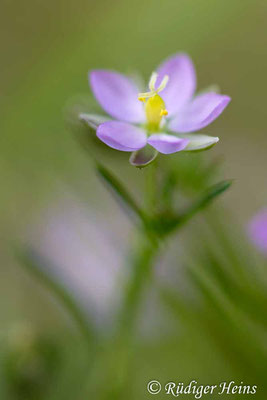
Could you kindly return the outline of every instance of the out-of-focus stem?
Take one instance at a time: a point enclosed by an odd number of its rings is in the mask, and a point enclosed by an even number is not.
[[[153,275],[153,268],[155,259],[159,250],[158,242],[151,240],[150,236],[140,231],[137,240],[137,246],[135,252],[132,256],[132,269],[126,289],[123,305],[120,311],[119,318],[118,331],[109,353],[110,359],[109,361],[111,368],[109,367],[107,391],[101,399],[110,400],[124,400],[127,396],[127,389],[129,389],[131,372],[131,365],[134,349],[134,336],[141,304],[148,284]]]
[[[153,265],[159,247],[158,242],[153,240],[145,234],[141,233],[137,239],[138,243],[136,250],[132,257],[132,275],[127,286],[122,310],[120,318],[120,327],[125,332],[129,332],[133,331],[140,303],[143,297],[143,293],[146,286],[153,273]]]
[[[136,245],[130,257],[130,264],[127,268],[131,267],[131,273],[126,286],[122,307],[120,310],[118,321],[118,330],[110,349],[109,358],[110,365],[108,375],[108,390],[101,399],[108,400],[124,400],[127,396],[127,392],[129,381],[131,374],[131,364],[134,348],[134,339],[138,316],[147,286],[153,275],[153,267],[159,248],[159,241],[154,232],[150,231],[148,225],[145,229],[141,229],[137,232]],[[146,169],[145,198],[147,211],[151,216],[155,213],[157,205],[157,169],[154,162]]]
[[[155,236],[148,231],[141,230],[137,232],[137,242],[136,247],[131,256],[132,265],[131,276],[127,285],[125,295],[123,306],[120,317],[120,330],[127,336],[133,332],[138,311],[145,287],[152,275],[154,262],[159,246],[159,242]],[[152,213],[155,211],[157,200],[156,184],[157,180],[157,169],[155,161],[147,169],[145,193],[146,197],[148,211]]]
[[[153,214],[153,213],[156,209],[158,197],[157,194],[157,160],[155,160],[152,164],[147,167],[145,173],[146,173],[145,186],[144,192],[145,192],[146,207],[149,214]]]

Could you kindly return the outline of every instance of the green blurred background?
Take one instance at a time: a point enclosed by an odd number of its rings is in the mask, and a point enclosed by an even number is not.
[[[52,297],[24,271],[20,269],[13,253],[11,244],[35,236],[35,231],[45,229],[48,210],[58,205],[58,198],[70,197],[71,204],[77,200],[91,217],[88,230],[102,229],[94,215],[100,216],[103,232],[106,223],[111,225],[115,238],[116,251],[126,254],[125,246],[129,245],[123,236],[131,230],[127,219],[99,183],[89,158],[81,149],[72,129],[76,107],[85,111],[92,102],[87,80],[88,70],[92,68],[109,68],[132,73],[139,70],[146,79],[162,59],[178,51],[188,52],[196,64],[199,89],[218,83],[222,92],[232,97],[232,103],[219,119],[205,130],[209,134],[220,137],[220,142],[207,157],[223,159],[223,176],[235,179],[235,183],[223,200],[232,214],[226,218],[229,226],[233,224],[232,215],[244,226],[257,209],[267,204],[266,165],[266,75],[267,65],[266,32],[267,4],[265,0],[145,0],[53,1],[29,0],[25,3],[13,0],[1,0],[0,32],[1,56],[0,73],[1,88],[0,99],[1,143],[0,147],[1,211],[1,299],[0,312],[2,351],[1,399],[22,399],[22,393],[27,393],[25,399],[68,399],[101,398],[91,392],[90,381],[87,377],[88,359],[85,355],[77,333],[64,311]],[[196,327],[189,324],[185,331],[157,341],[154,348],[151,344],[137,354],[138,375],[131,395],[135,398],[149,398],[144,387],[150,378],[178,379],[181,375],[184,380],[197,379],[210,383],[241,377],[252,384],[258,372],[252,377],[233,372],[231,357],[223,358],[203,332],[197,333]],[[18,383],[12,360],[12,345],[6,343],[11,331],[37,342],[36,358],[30,366],[34,371],[40,367],[40,383],[35,392]],[[128,165],[126,156],[101,148],[96,150],[97,155],[125,179],[141,194],[140,173]],[[48,217],[53,220],[59,212],[58,208]],[[30,371],[28,375],[38,382],[39,377]],[[56,233],[52,239],[56,248],[57,240]],[[85,285],[81,298],[89,290]],[[95,316],[101,328],[101,316]],[[15,337],[15,348],[20,339]],[[101,380],[99,375],[90,379]],[[266,393],[257,398],[266,398]],[[228,349],[227,340],[223,345]]]

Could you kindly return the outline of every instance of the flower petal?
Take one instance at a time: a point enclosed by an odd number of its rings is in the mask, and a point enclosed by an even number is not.
[[[139,150],[132,153],[129,160],[132,165],[136,167],[142,168],[148,165],[154,161],[158,154],[158,153],[155,149],[150,146],[145,146],[145,147]]]
[[[89,81],[93,92],[97,100],[105,111],[113,117],[120,120],[133,123],[144,122],[144,113],[142,105],[138,99],[138,88],[132,81],[122,74],[106,70],[95,70],[90,72],[89,77]]]
[[[191,133],[193,134],[187,134],[179,135],[180,138],[184,138],[189,139],[189,142],[185,149],[185,151],[199,151],[208,149],[216,144],[219,140],[219,138],[206,135]]]
[[[95,114],[90,114],[82,113],[78,116],[80,120],[85,122],[89,127],[95,130],[96,130],[99,125],[109,120],[110,119],[104,116]]]
[[[189,142],[189,139],[183,138],[179,138],[175,136],[166,134],[164,133],[160,133],[162,134],[153,134],[148,138],[147,142],[158,151],[161,153],[165,154],[169,154],[177,152],[185,149]]]
[[[267,207],[256,214],[251,221],[248,227],[248,233],[250,237],[250,238],[256,247],[265,254],[267,255]]]
[[[179,53],[169,58],[159,66],[158,70],[158,74],[157,83],[159,86],[165,74],[169,76],[169,80],[164,90],[160,94],[165,102],[169,115],[171,116],[178,112],[180,108],[186,104],[192,97],[195,91],[196,87],[196,75],[193,63],[191,59],[187,54]]]
[[[201,129],[209,124],[219,116],[231,100],[229,96],[219,94],[212,92],[199,95],[196,97],[182,109],[178,115],[171,121],[169,126],[172,131],[177,132],[193,132]]]
[[[141,129],[127,123],[118,121],[109,121],[105,122],[98,127],[96,134],[98,138],[110,147],[122,151],[134,151],[138,150],[146,145],[147,139],[145,131]]]

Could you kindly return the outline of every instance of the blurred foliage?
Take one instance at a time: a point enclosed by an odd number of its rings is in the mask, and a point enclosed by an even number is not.
[[[84,341],[80,341],[84,361],[79,361],[84,374],[75,393],[77,399],[92,396],[97,399],[147,398],[146,383],[154,378],[162,382],[174,381],[189,382],[194,379],[203,384],[217,384],[221,382],[235,380],[237,384],[258,385],[257,394],[253,397],[262,400],[266,398],[267,388],[265,382],[265,376],[267,368],[266,339],[266,261],[254,253],[237,227],[230,230],[226,223],[233,218],[225,211],[227,219],[223,220],[222,215],[218,216],[218,209],[214,208],[199,225],[191,241],[190,256],[183,257],[183,268],[174,269],[173,283],[186,276],[187,288],[180,284],[167,285],[155,276],[152,281],[156,288],[158,299],[162,305],[156,311],[165,315],[165,322],[170,328],[168,333],[156,334],[150,331],[151,338],[138,334],[132,342],[125,341],[120,335],[115,341],[111,330],[105,340],[100,332],[97,341],[93,340],[88,348]],[[14,366],[14,353],[16,359],[21,350],[15,346],[7,352],[9,362],[5,364],[5,373],[14,390],[21,379],[21,370]],[[81,373],[75,370],[76,357],[73,358],[74,353],[79,353],[76,347],[77,339],[72,338],[68,343],[69,352],[67,360],[74,376]],[[46,352],[38,353],[45,367],[47,361],[56,363],[56,370],[62,370],[62,361],[56,356],[62,346],[58,343],[51,361],[46,359]],[[61,400],[68,377],[66,370],[61,381],[57,382],[56,399]],[[31,350],[28,356],[28,345],[26,355],[23,359],[24,372],[32,367]],[[89,357],[91,367],[87,366],[83,362]],[[217,398],[227,399],[230,395],[222,395]],[[145,308],[140,310],[142,315],[147,312]],[[45,391],[40,398],[47,399]],[[125,314],[130,314],[128,305]],[[156,396],[163,399],[165,394]],[[49,368],[49,373],[53,374],[53,369]],[[149,261],[146,257],[144,266]],[[199,241],[199,234],[203,240]],[[129,374],[125,375],[127,369]]]
[[[222,215],[218,216],[217,211],[208,216],[206,223],[198,233],[202,235],[201,248],[199,241],[194,240],[191,250],[192,257],[184,264],[190,280],[193,284],[195,299],[163,289],[162,294],[165,303],[177,318],[186,326],[197,331],[200,339],[210,341],[216,348],[216,356],[224,359],[234,375],[234,379],[245,382],[250,385],[257,384],[258,388],[256,398],[262,399],[266,398],[266,381],[264,377],[267,369],[266,338],[266,328],[267,324],[266,315],[267,298],[266,293],[266,261],[255,256],[252,250],[248,245],[242,233],[235,227],[234,232],[225,225],[232,219],[230,215],[226,213],[229,219],[222,221]]]
[[[40,399],[47,394],[49,387],[55,384],[55,380],[58,370],[61,365],[60,349],[56,340],[51,339],[45,334],[40,335],[29,326],[21,324],[12,327],[12,331],[9,331],[5,339],[5,347],[3,361],[3,376],[6,382],[7,390],[11,399],[20,399],[35,400]]]

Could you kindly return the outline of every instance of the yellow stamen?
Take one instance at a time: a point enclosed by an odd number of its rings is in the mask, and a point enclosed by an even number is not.
[[[157,80],[158,74],[154,72],[153,72],[150,79],[149,83],[149,87],[150,91],[149,92],[139,93],[138,98],[139,100],[144,101],[143,99],[149,98],[152,97],[160,92],[165,88],[167,84],[169,79],[168,75],[165,75],[157,89],[155,86]]]
[[[160,116],[167,116],[168,115],[168,111],[166,109],[162,109],[160,113]]]
[[[156,84],[158,76],[157,72],[153,72],[149,81],[149,85],[150,92],[139,93],[138,100],[146,103],[144,104],[147,120],[147,126],[148,130],[152,132],[155,131],[159,131],[161,122],[163,117],[168,115],[168,111],[166,110],[164,100],[157,94],[165,88],[168,82],[169,78],[167,75],[164,76],[159,86],[156,88]]]
[[[162,98],[157,94],[155,94],[155,95],[149,98],[145,104],[145,110],[148,123],[148,128],[152,131],[157,131],[159,130],[161,121],[163,116],[168,114],[168,113],[165,107],[165,104]]]

